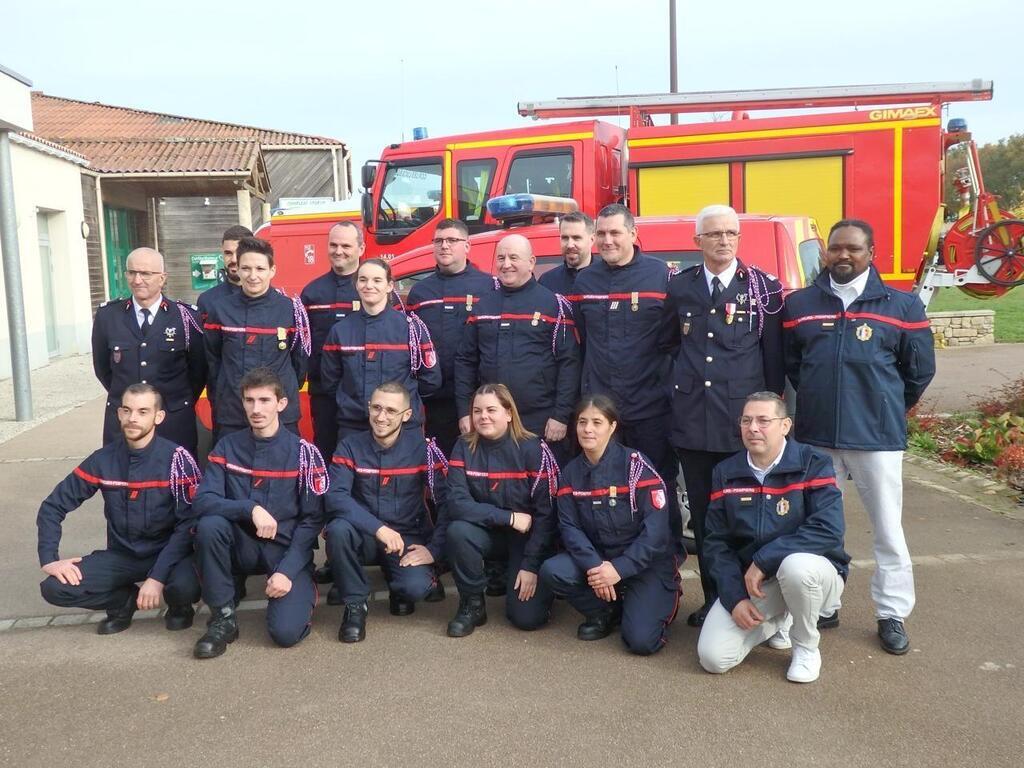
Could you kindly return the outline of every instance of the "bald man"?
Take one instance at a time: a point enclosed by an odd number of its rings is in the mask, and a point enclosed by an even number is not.
[[[121,433],[117,414],[125,388],[135,383],[148,383],[158,390],[163,400],[166,417],[157,427],[157,434],[195,454],[197,439],[195,403],[205,384],[207,370],[201,328],[196,308],[162,295],[166,279],[163,255],[151,248],[138,248],[127,256],[125,272],[132,296],[112,300],[100,305],[95,315],[92,337],[93,362],[95,374],[108,393],[103,432],[103,445],[110,442]]]
[[[500,289],[483,295],[475,312],[470,316],[455,361],[455,393],[462,434],[469,430],[470,399],[477,387],[485,383],[502,383],[510,388],[525,427],[548,441],[554,448],[564,440],[579,391],[579,347],[572,310],[565,299],[540,285],[533,276],[535,261],[529,241],[521,235],[511,234],[502,239],[497,246],[496,257]]]

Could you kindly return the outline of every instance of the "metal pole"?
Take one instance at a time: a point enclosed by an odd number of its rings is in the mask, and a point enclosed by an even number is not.
[[[669,34],[670,38],[669,42],[670,64],[670,93],[678,93],[677,55],[676,34],[676,0],[669,0]],[[670,121],[672,125],[678,125],[678,113],[673,113],[670,117]]]
[[[16,421],[32,421],[33,416],[29,359],[17,227],[9,133],[0,129],[0,247],[3,257],[3,270],[9,331],[12,372],[14,388]]]

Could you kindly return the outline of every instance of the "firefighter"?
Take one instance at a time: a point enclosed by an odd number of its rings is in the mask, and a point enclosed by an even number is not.
[[[448,637],[465,637],[487,621],[484,593],[487,581],[483,560],[508,560],[505,607],[508,620],[520,630],[534,630],[547,623],[553,596],[549,588],[537,580],[542,562],[553,553],[558,534],[551,501],[557,489],[557,462],[544,441],[524,428],[509,389],[504,384],[485,384],[474,394],[471,413],[472,427],[457,443],[449,464],[448,483],[449,495],[446,552],[459,593],[459,608],[447,628]]]
[[[634,219],[628,208],[614,203],[602,209],[595,224],[595,239],[600,258],[578,273],[573,291],[577,301],[576,316],[580,337],[584,342],[581,390],[583,394],[605,394],[612,398],[620,416],[617,432],[622,443],[638,450],[651,461],[667,485],[670,529],[678,551],[682,552],[682,524],[676,494],[677,461],[669,442],[667,426],[671,408],[665,385],[670,363],[663,340],[667,316],[664,310],[669,274],[668,266],[659,259],[645,255],[637,245],[637,233]]]
[[[151,248],[139,248],[129,254],[126,261],[126,274],[132,294],[130,298],[117,299],[102,304],[97,310],[92,331],[92,351],[94,372],[108,394],[103,427],[103,444],[114,441],[120,434],[119,415],[122,394],[129,385],[140,382],[151,384],[162,394],[166,417],[158,425],[157,434],[195,454],[197,445],[195,404],[206,382],[207,366],[205,357],[203,332],[194,307],[166,297],[161,293],[166,281],[163,255]]]
[[[501,289],[484,295],[475,314],[468,318],[466,330],[455,361],[455,389],[460,418],[460,432],[467,433],[471,430],[470,407],[474,392],[481,384],[499,382],[507,386],[516,402],[525,429],[541,436],[551,445],[558,445],[564,440],[579,386],[579,356],[573,313],[566,300],[538,284],[532,274],[536,262],[529,241],[520,234],[504,236],[495,249]]]
[[[576,278],[580,272],[591,264],[594,241],[594,221],[584,212],[573,212],[562,216],[559,220],[560,247],[563,263],[544,273],[538,280],[540,284],[555,293],[560,294],[572,300]]]
[[[289,406],[282,378],[271,368],[257,368],[247,373],[240,382],[240,397],[250,428],[226,434],[212,449],[207,469],[193,504],[199,520],[196,526],[196,559],[201,579],[203,600],[212,611],[206,633],[195,643],[194,656],[202,659],[220,656],[238,636],[235,576],[268,574],[265,591],[268,600],[266,623],[271,639],[283,648],[295,645],[309,633],[312,614],[317,599],[313,576],[313,550],[323,523],[323,499],[328,483],[327,469],[317,448],[282,426],[280,418]]]
[[[369,431],[365,408],[375,388],[385,381],[400,381],[409,393],[412,410],[411,426],[422,426],[423,409],[421,396],[434,393],[441,387],[441,373],[428,329],[415,313],[404,313],[391,307],[390,301],[394,286],[389,265],[384,260],[373,258],[362,263],[356,273],[356,287],[360,303],[359,309],[333,325],[324,344],[321,360],[321,380],[326,391],[335,393],[337,405],[339,440],[353,433]]]
[[[906,412],[918,402],[935,373],[934,342],[924,308],[918,296],[887,287],[872,262],[874,257],[873,229],[867,222],[851,219],[838,221],[830,231],[823,269],[812,285],[789,295],[783,320],[786,371],[797,393],[796,438],[824,449],[832,458],[839,478],[851,478],[872,522],[876,567],[870,586],[882,649],[900,656],[910,649],[904,623],[916,603],[911,561],[902,526],[902,457],[907,443]]]
[[[850,560],[843,548],[844,525],[842,499],[831,460],[824,453],[786,438],[792,426],[784,401],[774,392],[761,391],[747,396],[740,420],[744,448],[715,467],[710,505],[705,523],[704,564],[716,582],[719,594],[703,625],[697,646],[701,665],[709,672],[724,673],[741,662],[753,648],[767,640],[772,648],[793,650],[786,678],[797,683],[811,683],[819,677],[821,665],[818,620],[838,611]]]
[[[166,416],[158,390],[153,385],[137,383],[125,388],[118,411],[122,434],[89,456],[44,499],[37,516],[39,561],[47,577],[40,585],[43,598],[53,605],[107,610],[107,617],[96,626],[99,635],[113,634],[129,628],[135,611],[158,608],[162,598],[169,607],[164,620],[168,631],[190,628],[200,592],[194,568],[190,530],[194,522],[191,500],[200,479],[199,470],[189,452],[156,434],[156,428]],[[59,551],[63,519],[99,490],[103,494],[108,546],[81,557],[60,558]]]
[[[405,428],[412,416],[409,393],[400,382],[388,381],[375,388],[369,403],[370,432],[354,433],[341,441],[332,459],[330,490],[326,498],[327,544],[331,566],[345,609],[339,633],[340,642],[358,642],[364,639],[370,587],[363,566],[379,564],[390,590],[389,605],[391,615],[404,616],[414,613],[415,603],[423,599],[444,600],[444,592],[434,565],[440,563],[444,547],[447,461],[433,439],[425,439],[419,430]],[[428,492],[440,512],[438,525],[433,527],[424,500]]]
[[[240,278],[238,272],[238,256],[237,252],[239,241],[244,237],[252,237],[253,233],[248,228],[241,225],[233,225],[224,232],[222,238],[222,254],[224,266],[218,277],[219,283],[205,291],[197,298],[197,307],[201,321],[205,322],[213,305],[225,297],[240,290]]]
[[[324,456],[330,456],[337,445],[337,410],[334,392],[327,391],[321,379],[320,362],[323,345],[333,324],[360,307],[355,285],[355,274],[365,249],[364,237],[361,229],[353,222],[343,221],[331,227],[328,237],[328,253],[331,269],[305,286],[301,293],[301,300],[309,317],[312,345],[308,368],[308,389],[315,444]]]
[[[680,580],[668,523],[668,502],[666,486],[644,455],[613,440],[620,419],[613,402],[605,395],[588,395],[581,401],[575,423],[582,454],[569,463],[561,475],[557,499],[559,529],[566,551],[547,560],[542,567],[541,578],[556,594],[565,596],[586,619],[577,629],[577,638],[588,641],[606,638],[620,622],[622,639],[631,652],[647,656],[661,650],[667,639],[667,627],[676,615],[680,592]]]
[[[311,347],[308,317],[299,299],[290,299],[271,286],[276,273],[273,250],[269,242],[256,238],[241,238],[238,248],[238,265],[242,289],[213,304],[205,325],[207,357],[211,379],[216,385],[216,398],[212,401],[215,445],[227,432],[245,430],[248,422],[237,388],[246,372],[259,367],[270,367],[283,381],[286,407],[281,416],[281,423],[297,434],[300,416],[299,389],[304,380]]]
[[[703,561],[704,521],[710,493],[713,467],[743,447],[738,424],[746,395],[767,389],[782,395],[786,383],[781,347],[782,286],[775,277],[743,264],[736,256],[741,235],[739,219],[732,207],[711,204],[697,214],[694,242],[703,253],[703,261],[670,279],[666,307],[670,322],[667,328],[675,354],[671,378],[672,412],[671,440],[684,474],[704,596],[703,605],[687,617],[689,626],[700,627],[717,596],[714,583]]]
[[[423,400],[426,411],[426,434],[434,437],[446,455],[450,455],[459,436],[458,415],[455,400],[454,377],[455,357],[464,334],[467,317],[475,312],[482,296],[494,291],[494,279],[467,262],[470,248],[467,225],[456,219],[444,219],[437,225],[432,242],[436,267],[434,273],[415,284],[409,293],[407,309],[420,317],[429,329],[442,373],[442,388]]]

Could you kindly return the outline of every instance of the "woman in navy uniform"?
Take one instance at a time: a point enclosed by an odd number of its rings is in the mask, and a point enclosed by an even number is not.
[[[620,620],[622,638],[631,652],[645,656],[659,651],[667,639],[667,626],[675,618],[680,594],[678,571],[670,534],[667,491],[664,483],[644,455],[613,440],[620,419],[611,399],[602,395],[589,395],[577,407],[577,434],[583,453],[565,466],[557,496],[558,524],[566,550],[545,562],[540,578],[557,594],[564,595],[586,618],[576,632],[580,640],[596,640],[608,636]]]
[[[535,630],[547,622],[553,597],[548,587],[537,580],[542,562],[554,551],[557,534],[552,505],[556,488],[558,468],[550,449],[540,438],[524,429],[509,389],[502,384],[485,384],[476,391],[471,405],[472,429],[457,442],[450,461],[448,478],[450,522],[447,529],[446,552],[460,595],[459,609],[446,630],[450,637],[464,637],[487,621],[484,593],[487,581],[483,560],[508,560],[506,614],[511,623],[522,630]]]
[[[376,387],[387,381],[398,381],[408,390],[413,415],[409,426],[421,426],[423,418],[422,395],[430,394],[441,387],[441,372],[428,329],[414,313],[406,313],[393,309],[389,304],[394,285],[388,262],[374,258],[364,262],[356,272],[356,288],[361,306],[333,325],[324,344],[321,359],[321,378],[326,392],[335,392],[338,409],[339,441],[350,434],[368,431],[367,406]]]

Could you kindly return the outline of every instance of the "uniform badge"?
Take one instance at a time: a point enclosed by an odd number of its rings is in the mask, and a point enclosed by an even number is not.
[[[737,304],[735,303],[729,302],[725,304],[725,311],[726,315],[725,320],[727,324],[731,325],[734,321],[737,310]]]
[[[745,293],[740,293],[736,295],[736,303],[740,306],[745,306],[748,300],[748,295]]]
[[[639,308],[639,292],[631,292],[631,308],[633,312],[637,312]]]
[[[424,358],[424,363],[427,368],[433,368],[436,363],[436,356],[434,350],[424,350],[423,354]]]
[[[865,342],[871,339],[874,330],[866,323],[856,328],[855,335],[858,340]]]
[[[465,298],[465,307],[467,312],[472,311],[473,303],[473,298],[472,294],[467,294]]]
[[[681,322],[681,330],[683,335],[685,336],[689,335],[691,328],[691,321],[688,319]]]
[[[778,516],[784,516],[788,513],[790,508],[790,504],[788,500],[784,498],[780,498],[776,506],[776,511]]]
[[[612,485],[609,489],[609,506],[612,507],[616,506],[617,502],[617,487]]]
[[[540,311],[535,311],[532,318],[531,325],[534,326],[538,326],[541,315]]]
[[[286,349],[287,345],[286,341],[288,332],[286,328],[280,327],[277,328],[278,348],[282,351]]]
[[[177,328],[173,327],[166,327],[164,330],[165,340],[168,342],[172,342],[175,340],[176,332]]]
[[[666,495],[664,489],[658,488],[651,491],[651,502],[655,509],[662,510],[666,504]]]
[[[359,311],[361,306],[361,302],[358,300],[353,300],[352,303],[352,310],[355,311]]]
[[[120,363],[122,356],[121,352],[119,347],[115,346],[112,352],[112,359],[115,364]]]

